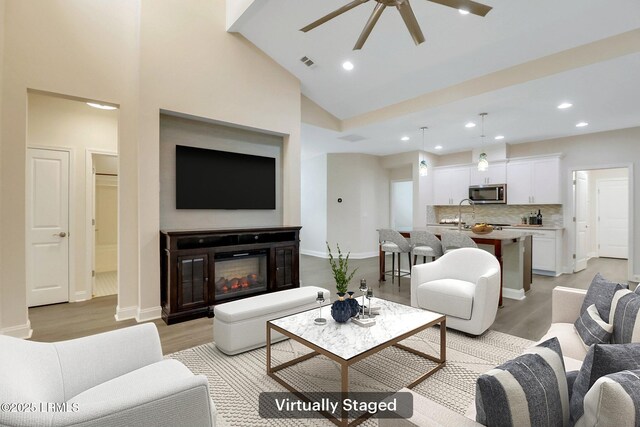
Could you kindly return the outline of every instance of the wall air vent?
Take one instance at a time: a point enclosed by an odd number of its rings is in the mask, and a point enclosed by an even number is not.
[[[312,60],[306,56],[304,56],[299,60],[303,63],[308,67],[312,67],[315,64],[313,60]]]
[[[359,135],[353,134],[349,134],[351,135],[347,135],[339,137],[338,138],[338,139],[350,142],[355,142],[362,141],[368,139],[368,138]]]

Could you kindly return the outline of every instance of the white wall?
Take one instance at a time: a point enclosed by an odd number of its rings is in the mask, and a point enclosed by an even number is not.
[[[18,336],[28,336],[30,329],[26,305],[25,270],[25,186],[27,89],[34,89],[120,105],[118,135],[120,162],[119,179],[119,280],[117,318],[145,320],[160,316],[159,211],[159,116],[163,109],[286,135],[283,148],[283,222],[293,225],[300,224],[300,84],[298,80],[242,37],[225,32],[225,2],[221,0],[153,0],[57,0],[41,1],[7,0],[2,28],[5,37],[4,54],[5,65],[2,77],[2,116],[0,128],[2,142],[0,157],[1,260],[0,285],[2,296],[2,330]]]
[[[4,24],[0,30],[0,178],[2,177],[2,164],[1,160],[2,152],[3,134],[2,130],[3,126],[2,114],[3,102],[3,92],[2,87],[3,83],[4,57],[4,37],[5,29],[4,31]],[[5,0],[0,0],[0,23],[4,23],[5,7]],[[2,332],[3,318],[2,303],[0,303],[0,335]],[[2,263],[4,258],[2,254],[4,246],[0,245],[0,271],[3,271]],[[2,224],[2,197],[0,197],[0,224]],[[2,301],[2,276],[0,273],[0,301]],[[3,241],[3,227],[0,225],[0,242]],[[2,185],[2,180],[0,179],[0,194],[1,194],[3,188]]]
[[[376,229],[389,226],[389,172],[381,166],[380,157],[363,154],[327,154],[327,222],[328,226],[327,235],[328,242],[334,247],[336,243],[340,243],[342,251],[351,252],[353,258],[363,258],[376,256],[378,252],[378,238]],[[338,198],[342,198],[342,203],[337,202]]]
[[[118,143],[118,110],[101,110],[89,107],[86,103],[35,93],[28,93],[27,134],[27,146],[42,148],[64,148],[70,150],[70,178],[70,199],[72,211],[69,216],[73,221],[69,239],[70,264],[73,269],[70,273],[70,301],[77,301],[91,298],[91,283],[87,283],[87,259],[84,255],[90,250],[87,246],[87,224],[91,219],[86,216],[87,209],[86,178],[86,169],[91,166],[86,164],[86,151],[90,149],[112,152],[116,152]]]
[[[575,232],[572,225],[572,170],[581,170],[618,167],[629,164],[634,168],[631,184],[633,200],[630,200],[633,214],[633,227],[632,244],[629,255],[633,254],[633,269],[632,276],[636,281],[640,280],[640,215],[636,215],[640,209],[640,127],[577,136],[523,144],[518,144],[510,146],[510,157],[517,157],[550,154],[555,153],[564,153],[561,162],[561,177],[565,225],[566,229],[564,243],[564,265],[565,271],[572,271],[572,257],[575,245]]]
[[[282,226],[282,137],[254,132],[236,128],[166,115],[162,115],[160,122],[160,201],[160,229],[199,229],[230,227],[245,227],[255,224],[263,226]],[[176,145],[180,145],[276,158],[276,208],[272,210],[210,210],[176,209]],[[238,171],[238,173],[250,173],[250,171]]]
[[[301,234],[301,253],[308,255],[324,257],[327,256],[326,242],[327,236],[327,155],[323,154],[318,156],[302,160],[301,199],[301,205],[302,209],[301,218],[302,227]]]

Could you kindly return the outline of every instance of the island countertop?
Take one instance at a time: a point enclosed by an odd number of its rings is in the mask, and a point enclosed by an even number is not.
[[[511,229],[495,230],[489,233],[483,234],[479,234],[475,233],[469,229],[462,229],[461,232],[466,234],[473,239],[511,240],[516,240],[528,236],[532,236],[533,234],[530,230],[518,229]],[[456,232],[458,231],[456,227],[442,226],[428,226],[423,229],[435,234],[440,234],[450,232]]]

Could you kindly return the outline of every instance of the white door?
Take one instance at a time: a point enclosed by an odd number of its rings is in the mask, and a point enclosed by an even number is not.
[[[27,162],[27,252],[26,257],[27,299],[28,307],[64,302],[69,300],[69,192],[69,152],[35,149],[28,149]]]
[[[450,189],[451,171],[447,169],[437,169],[433,171],[434,189],[434,205],[451,205],[451,193]]]
[[[452,204],[457,205],[464,199],[468,198],[469,192],[470,172],[468,167],[461,167],[452,169],[451,181],[447,184],[451,187],[451,192]]]
[[[589,240],[588,238],[589,234],[588,226],[589,222],[588,194],[589,188],[588,177],[588,173],[584,171],[579,171],[575,173],[575,211],[576,243],[575,247],[576,253],[574,272],[582,271],[587,268]]]
[[[629,207],[628,200],[628,180],[624,179],[610,179],[608,180],[598,180],[597,187],[597,191],[598,201],[597,205],[598,215],[598,257],[604,257],[628,259],[628,211]]]
[[[391,225],[393,229],[400,231],[410,231],[413,227],[413,181],[399,181],[391,183]]]

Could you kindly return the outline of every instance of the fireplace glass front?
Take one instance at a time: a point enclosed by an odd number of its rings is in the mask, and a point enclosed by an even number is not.
[[[253,251],[249,252],[222,254],[217,254],[215,258],[215,296],[216,302],[248,295],[265,292],[267,289],[268,278],[267,277],[267,251]]]

